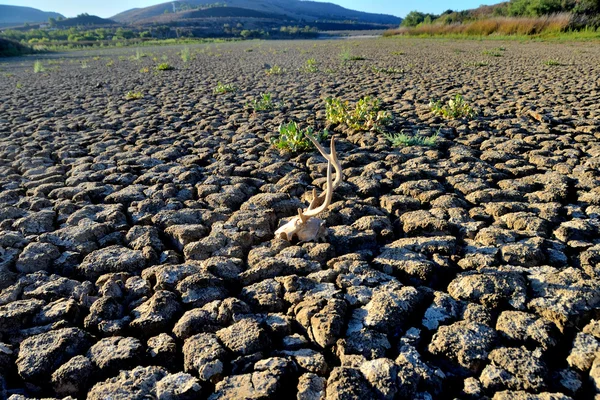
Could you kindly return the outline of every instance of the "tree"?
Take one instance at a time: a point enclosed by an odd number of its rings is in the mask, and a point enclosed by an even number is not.
[[[49,24],[50,27],[54,27],[56,26],[56,22],[57,22],[55,18],[50,17],[48,20]]]
[[[417,11],[410,11],[403,20],[401,24],[401,26],[410,27],[414,27],[423,22],[424,18],[425,18],[425,14]]]

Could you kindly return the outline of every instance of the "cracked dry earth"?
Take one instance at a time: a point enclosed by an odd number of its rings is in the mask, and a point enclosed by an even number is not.
[[[594,398],[600,385],[600,48],[595,44],[577,44],[376,39],[357,41],[250,42],[191,46],[193,61],[182,63],[176,47],[144,48],[149,55],[136,60],[134,48],[41,56],[47,72],[33,74],[33,58],[10,59],[1,64],[0,103],[0,396],[17,400],[34,398],[143,399],[545,399]],[[276,151],[268,143],[280,123],[295,120],[303,126],[325,127],[324,98],[335,95],[353,102],[366,95],[377,96],[396,118],[390,132],[440,132],[436,147],[392,148],[382,134],[332,127],[345,177],[324,217],[330,232],[326,243],[291,244],[272,237],[279,221],[307,204],[304,192],[324,184],[327,164],[316,150],[295,156]],[[446,99],[458,92],[480,113],[474,120],[446,121],[429,113],[430,99]],[[245,105],[266,91],[285,104],[281,110],[253,114]],[[236,84],[238,92],[222,95],[212,94],[217,81]],[[366,59],[342,64],[339,55],[344,48]],[[316,58],[320,71],[313,74],[299,71],[309,58]],[[152,67],[166,58],[176,69],[155,73]],[[264,69],[275,64],[287,69],[284,75],[267,76]],[[372,67],[404,69],[398,74],[375,74]],[[127,91],[142,91],[144,99],[125,101]],[[485,55],[500,45],[500,57]],[[548,59],[560,60],[560,65],[545,65]]]

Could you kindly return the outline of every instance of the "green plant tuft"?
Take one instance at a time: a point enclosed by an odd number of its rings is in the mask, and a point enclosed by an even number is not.
[[[429,137],[419,135],[417,136],[409,136],[401,132],[402,133],[390,134],[384,134],[384,137],[390,141],[393,147],[398,147],[402,146],[406,147],[411,146],[426,146],[431,147],[435,146],[438,138],[438,132]]]
[[[235,85],[231,84],[223,84],[219,81],[216,86],[213,90],[213,94],[223,94],[237,91],[238,89]]]
[[[303,68],[302,69],[303,72],[310,73],[315,73],[319,71],[318,65],[316,59],[312,58],[307,60]]]
[[[278,149],[295,153],[310,150],[313,146],[312,142],[306,136],[310,136],[318,141],[324,141],[328,136],[328,131],[326,130],[320,133],[315,133],[313,128],[309,127],[305,129],[301,129],[296,122],[292,122],[285,124],[281,124],[278,129],[278,137],[272,137],[270,141],[273,146]]]
[[[190,61],[191,59],[191,54],[190,49],[189,47],[185,47],[185,48],[181,50],[180,56],[183,62],[186,63]]]
[[[133,100],[142,99],[143,97],[143,96],[142,92],[138,92],[128,91],[125,96],[125,99],[129,101]]]
[[[161,63],[156,66],[156,70],[161,71],[165,71],[172,70],[175,68],[168,63],[164,62],[162,63]]]
[[[463,118],[472,119],[477,115],[476,111],[464,101],[462,95],[457,94],[445,104],[442,105],[441,101],[430,101],[429,105],[431,112],[447,119],[456,119]]]
[[[259,99],[255,99],[248,105],[255,111],[269,111],[274,109],[280,107],[280,104],[276,104],[272,99],[272,95],[269,93],[262,93]]]
[[[352,110],[347,102],[343,102],[339,99],[335,98],[326,98],[326,117],[327,121],[333,124],[343,124],[355,130],[379,130],[392,121],[392,116],[390,112],[382,110],[378,100],[368,96],[359,100]]]
[[[554,59],[551,59],[544,62],[544,64],[548,66],[558,66],[562,65],[558,60]]]
[[[275,65],[265,71],[266,74],[270,76],[273,75],[279,75],[284,74],[285,70],[279,66],[277,65]]]
[[[34,73],[40,73],[45,71],[45,69],[41,61],[40,60],[36,60],[34,63],[33,67]]]
[[[402,69],[392,67],[388,68],[380,68],[376,66],[372,66],[371,69],[374,73],[379,74],[390,74],[388,75],[395,74],[400,74],[404,73],[404,70]]]

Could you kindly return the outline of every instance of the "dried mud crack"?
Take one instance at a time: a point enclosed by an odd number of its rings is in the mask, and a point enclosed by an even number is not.
[[[0,398],[177,399],[521,399],[593,398],[600,392],[600,50],[595,44],[565,44],[387,39],[352,41],[250,42],[192,46],[192,61],[182,62],[178,47],[143,48],[148,57],[135,57],[136,49],[113,49],[42,56],[47,72],[34,74],[32,57],[0,62],[0,274]],[[321,129],[326,127],[324,99],[331,95],[353,102],[371,95],[395,116],[392,131],[439,133],[436,145],[393,148],[382,134],[332,127],[345,176],[323,218],[329,228],[328,242],[296,244],[273,238],[278,222],[306,206],[304,193],[324,184],[328,164],[316,151],[293,155],[276,150],[268,143],[280,124],[291,121]],[[430,113],[430,99],[446,99],[459,92],[478,112],[476,119],[447,121]],[[265,92],[284,105],[272,111],[253,112],[248,105]],[[238,91],[222,94],[212,93],[218,82],[236,85]],[[365,58],[343,63],[339,55],[344,49]],[[310,57],[318,61],[318,73],[301,70]],[[175,70],[155,71],[157,60],[168,60]],[[286,70],[281,76],[264,74],[274,64]],[[501,57],[485,56],[486,50],[502,45]],[[125,100],[128,91],[141,92],[141,99]],[[547,59],[561,60],[560,65],[545,65]]]

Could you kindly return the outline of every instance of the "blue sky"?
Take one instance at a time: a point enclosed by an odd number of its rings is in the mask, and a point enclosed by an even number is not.
[[[0,0],[0,4],[5,4],[34,7],[42,10],[58,12],[68,17],[72,17],[85,12],[102,17],[109,17],[131,8],[148,6],[166,2],[165,0],[50,0]],[[361,11],[390,14],[403,17],[412,10],[435,13],[439,13],[448,9],[459,10],[477,7],[482,4],[495,4],[502,0],[460,0],[449,3],[442,0],[429,0],[417,2],[393,0],[328,0],[327,2],[335,3],[344,7]]]

